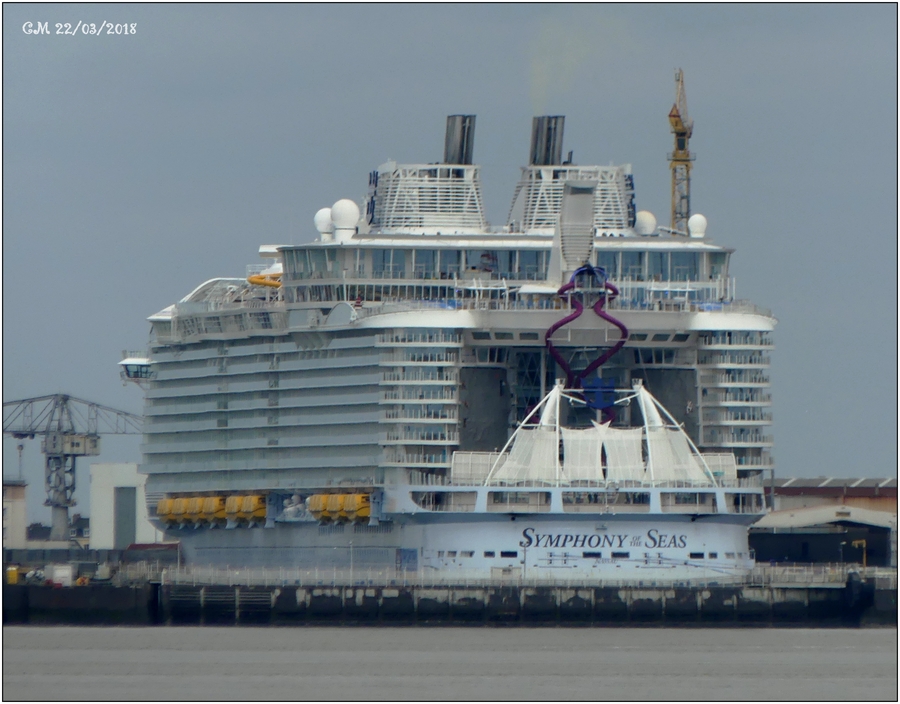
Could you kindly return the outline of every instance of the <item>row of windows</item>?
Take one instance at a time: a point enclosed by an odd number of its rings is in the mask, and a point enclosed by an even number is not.
[[[542,250],[463,249],[352,249],[314,248],[307,250],[288,250],[283,253],[287,279],[328,278],[343,270],[352,271],[356,277],[397,278],[450,278],[466,271],[473,271],[498,274],[510,279],[545,279],[550,251]],[[697,281],[723,277],[727,274],[728,254],[724,252],[660,251],[621,251],[595,250],[593,262],[605,269],[609,277],[616,280],[634,280]]]

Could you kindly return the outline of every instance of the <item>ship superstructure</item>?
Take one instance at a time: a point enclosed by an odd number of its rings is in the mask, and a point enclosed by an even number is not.
[[[636,385],[653,393],[701,456],[710,457],[707,491],[694,488],[677,501],[645,474],[647,508],[656,524],[632,524],[645,534],[669,520],[686,521],[704,493],[703,530],[695,520],[680,534],[714,542],[717,529],[744,549],[688,550],[686,554],[731,553],[733,565],[746,565],[746,523],[760,513],[762,475],[773,468],[768,367],[775,320],[769,312],[736,298],[728,267],[731,250],[708,241],[704,216],[691,216],[688,235],[660,234],[652,214],[636,211],[631,166],[578,166],[562,157],[563,117],[534,118],[529,165],[523,168],[506,225],[491,228],[484,215],[479,167],[472,163],[475,116],[449,117],[443,163],[404,165],[388,162],[371,174],[365,207],[344,199],[316,214],[317,241],[304,245],[265,245],[259,250],[266,263],[241,278],[209,280],[179,302],[151,317],[152,343],[140,377],[147,388],[142,471],[148,474],[146,495],[168,530],[177,530],[189,557],[202,563],[323,564],[341,560],[351,533],[359,562],[440,566],[434,545],[447,543],[446,535],[466,536],[483,569],[514,568],[516,547],[480,550],[475,535],[487,527],[498,537],[510,532],[509,517],[528,515],[552,532],[552,520],[592,520],[592,508],[634,521],[641,514],[616,507],[614,480],[600,475],[576,503],[564,479],[545,491],[529,480],[500,492],[483,473],[483,453],[501,454],[512,434],[563,378],[575,379],[588,403],[570,405],[566,420],[585,430],[600,420],[625,433],[644,422],[634,402],[615,409],[590,401]],[[597,315],[572,315],[603,298]],[[586,266],[603,285],[581,274]]]

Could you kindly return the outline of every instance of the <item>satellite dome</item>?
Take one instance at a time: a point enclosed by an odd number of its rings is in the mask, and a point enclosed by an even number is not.
[[[648,211],[643,210],[637,212],[636,217],[635,228],[639,235],[651,235],[656,231],[657,225],[657,221],[654,215]]]
[[[688,229],[691,237],[696,238],[704,238],[707,226],[707,219],[702,214],[696,213],[689,218],[688,223]]]
[[[314,223],[316,228],[319,233],[328,233],[333,230],[332,215],[332,208],[322,208],[314,215]]]
[[[331,209],[331,218],[335,228],[344,230],[355,229],[360,217],[360,212],[359,208],[355,202],[349,199],[341,199],[334,204]]]

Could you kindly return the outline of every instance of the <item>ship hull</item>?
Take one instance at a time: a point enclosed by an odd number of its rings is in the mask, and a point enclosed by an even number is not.
[[[739,515],[710,517],[596,514],[571,518],[535,514],[457,515],[416,514],[375,525],[346,524],[276,523],[270,527],[227,529],[185,529],[169,531],[170,536],[180,540],[186,561],[201,565],[318,570],[356,570],[356,578],[363,578],[366,572],[406,572],[441,578],[515,576],[530,578],[650,580],[678,581],[701,578],[736,576],[749,570],[753,564],[747,544],[747,517]]]

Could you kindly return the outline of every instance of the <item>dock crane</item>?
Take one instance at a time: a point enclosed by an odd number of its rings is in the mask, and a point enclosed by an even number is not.
[[[675,74],[676,100],[668,116],[672,132],[675,136],[674,151],[668,155],[672,173],[671,230],[671,234],[688,235],[688,220],[690,216],[690,179],[691,163],[695,158],[689,152],[689,141],[692,134],[693,124],[688,115],[683,73],[681,69],[677,69]]]
[[[100,434],[142,434],[142,420],[141,416],[62,394],[51,395],[3,403],[3,433],[18,439],[33,438],[38,435],[42,436],[41,450],[45,457],[45,488],[48,496],[44,504],[52,508],[51,540],[68,540],[68,508],[75,505],[74,499],[76,458],[82,456],[97,456],[100,452]]]

